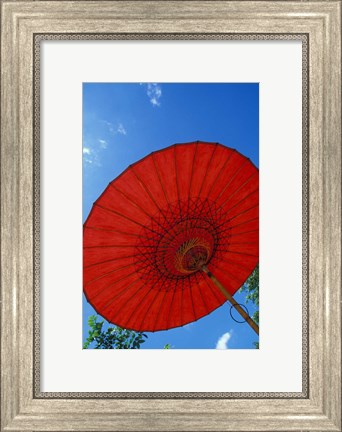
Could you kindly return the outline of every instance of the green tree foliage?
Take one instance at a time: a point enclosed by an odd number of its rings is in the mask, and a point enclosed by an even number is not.
[[[88,337],[83,346],[84,349],[88,348],[91,343],[95,345],[91,348],[98,349],[139,349],[141,344],[145,342],[147,335],[143,333],[124,329],[117,326],[109,327],[106,331],[103,330],[104,320],[100,321],[97,321],[97,315],[93,315],[88,318],[89,332]]]
[[[250,300],[257,308],[257,309],[252,316],[252,319],[259,325],[259,265],[257,265],[253,272],[242,287],[241,286],[240,292],[246,292],[246,305]],[[259,343],[255,342],[254,344],[256,348],[259,348]]]

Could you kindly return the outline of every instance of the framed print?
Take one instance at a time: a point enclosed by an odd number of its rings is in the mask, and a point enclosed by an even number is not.
[[[254,431],[307,430],[341,431],[341,188],[340,1],[306,2],[95,1],[2,2],[1,162],[1,430],[109,430],[196,430]]]
[[[270,40],[240,41],[229,35],[221,41],[208,40],[159,41],[98,41],[95,53],[89,56],[93,44],[85,42],[67,45],[60,58],[58,41],[41,41],[36,46],[44,52],[41,61],[41,105],[45,107],[40,123],[42,127],[41,142],[55,142],[42,154],[41,193],[41,228],[44,265],[53,267],[57,258],[73,283],[65,283],[63,271],[59,276],[53,271],[38,273],[43,301],[41,327],[53,329],[60,307],[70,316],[81,306],[78,292],[70,286],[82,286],[77,275],[83,267],[74,265],[81,253],[79,237],[82,217],[80,205],[72,206],[78,196],[89,201],[89,193],[108,169],[108,178],[102,181],[89,203],[84,202],[84,227],[83,256],[85,341],[88,321],[98,311],[97,325],[107,316],[108,328],[121,324],[127,330],[134,329],[134,322],[126,324],[106,315],[106,304],[110,313],[114,313],[112,298],[102,298],[102,292],[115,297],[123,293],[118,314],[128,307],[128,315],[145,325],[156,316],[165,321],[138,328],[147,338],[133,357],[124,352],[114,361],[122,369],[132,358],[140,364],[146,374],[130,383],[116,376],[100,378],[100,371],[85,383],[80,378],[91,365],[93,355],[100,356],[104,371],[111,366],[112,352],[105,350],[95,353],[79,351],[81,335],[64,327],[68,321],[61,321],[56,330],[68,333],[67,360],[49,332],[43,332],[39,357],[44,374],[37,385],[44,395],[68,390],[72,392],[90,390],[108,392],[112,398],[136,392],[172,394],[191,392],[195,398],[203,393],[231,397],[233,393],[241,393],[241,381],[231,376],[221,377],[220,372],[228,358],[212,349],[229,337],[229,362],[233,368],[243,363],[250,391],[261,394],[276,391],[302,397],[301,390],[306,387],[305,358],[302,345],[301,308],[306,308],[306,290],[302,283],[302,245],[307,240],[300,221],[307,217],[306,205],[302,203],[302,192],[306,187],[306,176],[301,167],[302,154],[306,155],[307,147],[302,141],[301,123],[303,70],[301,60],[305,58],[306,43],[295,37],[290,42]],[[210,264],[207,268],[224,287],[247,267],[247,275],[255,267],[258,253],[257,172],[244,157],[249,157],[257,166],[260,146],[260,209],[265,213],[259,224],[264,240],[260,248],[261,280],[272,280],[271,273],[279,261],[271,259],[280,246],[291,269],[277,284],[277,290],[265,281],[260,296],[264,309],[261,339],[262,349],[254,352],[257,334],[240,320],[225,303],[211,312],[206,309],[220,292],[215,284],[209,286],[198,272],[188,272],[196,278],[191,284],[178,262],[172,268],[173,256],[167,245],[195,231],[196,249],[201,244],[209,245]],[[115,71],[101,59],[119,58],[120,54],[147,65],[157,56],[160,60],[154,67],[159,106],[149,100],[151,84],[136,82],[149,74],[149,66],[134,75],[134,66]],[[146,282],[160,277],[165,287],[172,282],[183,289],[172,288],[170,298],[163,290],[157,298],[152,286],[146,287],[151,299],[141,313],[132,311],[143,299]],[[288,291],[285,307],[291,310],[291,324],[284,329],[282,320],[267,324],[281,291]],[[275,175],[272,160],[278,158],[279,135],[271,133],[282,127],[282,117],[291,125],[281,138],[287,150]],[[74,176],[80,161],[80,148],[69,144],[81,139],[83,143],[83,195],[78,182],[63,184],[70,176]],[[68,232],[66,240],[53,226],[62,222],[54,219],[66,201],[72,212],[66,211]],[[116,99],[120,106],[128,100],[132,124],[125,113],[113,114],[119,107],[103,113],[103,106]],[[182,373],[156,376],[155,360],[166,367],[186,370],[186,381]],[[278,59],[265,71],[266,60],[252,70],[248,68],[251,56],[267,59],[270,53]],[[216,61],[217,69],[212,73],[204,69],[199,77],[197,70],[204,52],[209,63]],[[261,120],[261,133],[269,137],[258,141],[258,112],[261,119],[273,119],[268,125],[279,122],[278,128],[271,128]],[[57,183],[54,194],[47,173],[54,173],[50,178],[56,178],[58,166],[63,166],[64,176]],[[119,197],[105,198],[114,190],[113,169],[118,169]],[[55,363],[66,362],[65,381],[54,373]],[[76,134],[82,130],[76,126],[74,111],[83,113],[83,139]],[[105,213],[119,218],[113,224],[109,220],[97,226],[95,220]],[[161,349],[146,353],[143,349],[152,345],[157,349],[171,344],[171,353],[167,358]],[[197,378],[208,363],[218,365],[217,369],[201,375],[201,382]],[[229,260],[229,279],[223,274],[219,262]],[[178,72],[171,69],[176,57],[184,65]],[[73,73],[62,79],[65,59]],[[53,110],[67,99],[69,104],[60,114]],[[275,347],[274,333],[281,334],[282,346]],[[188,144],[167,145],[188,136]],[[253,362],[259,373],[248,372],[248,362]],[[186,104],[189,115],[178,115],[181,106]],[[153,145],[143,144],[146,130]],[[234,153],[225,154],[227,143],[234,147]],[[133,164],[134,179],[124,168]],[[208,173],[196,179],[201,165]],[[63,251],[63,262],[54,255],[56,250]],[[292,348],[290,360],[284,348],[288,343]],[[183,155],[187,155],[185,173],[181,167]],[[291,180],[283,181],[287,176],[287,166],[291,166]],[[229,188],[240,180],[237,193]],[[202,349],[200,359],[191,346]],[[277,203],[278,212],[276,216],[270,202]],[[165,270],[165,251],[171,254]],[[296,90],[287,94],[283,91],[291,85]],[[62,298],[68,298],[67,304],[56,306]],[[98,245],[95,234],[99,234],[104,242]],[[91,70],[90,57],[97,67],[95,72]],[[273,118],[274,105],[278,106],[278,116]],[[141,126],[138,138],[129,138],[139,130],[139,121]],[[129,297],[132,292],[137,293],[139,301]],[[68,81],[69,85],[61,87],[56,83]],[[174,130],[176,122],[180,131],[176,137]],[[207,142],[213,136],[220,144]],[[231,234],[245,237],[229,240]],[[233,209],[223,207],[226,199]],[[153,217],[145,226],[147,213]],[[289,202],[291,207],[293,222],[289,218]],[[228,240],[232,246],[225,255]],[[183,288],[190,285],[193,290],[186,292]],[[210,117],[214,115],[215,120],[210,128]],[[247,64],[239,62],[241,53]],[[189,142],[199,136],[203,141]],[[198,320],[194,313],[205,314]],[[201,337],[196,339],[197,325]],[[83,75],[80,82],[77,67]],[[83,63],[82,49],[87,54]],[[201,288],[196,293],[196,280]],[[223,175],[228,176],[219,187]],[[60,122],[69,126],[60,129]],[[48,151],[59,147],[58,153]],[[113,240],[114,232],[121,237]],[[265,230],[264,220],[270,220]],[[164,220],[168,232],[162,229]],[[238,342],[239,350],[232,351]],[[179,349],[187,349],[186,356]],[[107,75],[98,76],[98,70]],[[154,150],[152,157],[145,155]],[[106,169],[105,154],[109,164]]]

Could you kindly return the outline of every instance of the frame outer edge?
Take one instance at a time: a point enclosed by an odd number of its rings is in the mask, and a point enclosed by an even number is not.
[[[2,13],[2,55],[6,54],[6,62],[2,62],[1,106],[2,110],[1,183],[2,200],[1,205],[1,250],[2,268],[1,276],[2,294],[2,329],[1,374],[2,428],[6,430],[30,430],[34,426],[41,426],[46,430],[55,430],[61,426],[82,430],[76,425],[83,420],[71,413],[61,416],[33,416],[27,413],[32,407],[19,406],[19,377],[25,378],[25,374],[30,374],[29,362],[22,370],[19,361],[26,351],[25,341],[18,331],[28,317],[21,310],[22,306],[28,308],[30,303],[25,292],[17,292],[26,283],[32,283],[25,272],[20,274],[23,262],[24,269],[32,264],[30,260],[26,261],[19,259],[20,247],[27,253],[32,241],[24,232],[28,226],[28,222],[21,225],[21,219],[32,211],[32,203],[25,196],[27,186],[18,183],[20,168],[27,165],[32,157],[28,155],[26,140],[31,143],[32,135],[19,129],[19,122],[28,121],[27,114],[30,106],[20,107],[19,92],[19,83],[27,82],[22,72],[27,66],[19,68],[18,33],[18,19],[14,12],[19,4],[9,2],[3,5]],[[339,33],[340,19],[332,12],[325,22],[324,69],[324,78],[329,82],[325,85],[323,102],[325,127],[324,138],[324,227],[323,238],[325,254],[324,263],[325,314],[324,355],[323,359],[325,372],[322,396],[324,412],[328,418],[317,415],[302,421],[287,419],[289,430],[299,426],[304,430],[313,426],[312,420],[323,430],[340,430],[340,411],[341,406],[340,393],[340,363],[340,341],[338,337],[340,319],[340,294],[336,287],[340,285],[340,241],[341,237],[340,222],[340,154],[340,96],[338,90],[340,81],[339,60],[340,39],[336,42],[335,35]],[[142,424],[153,430],[170,425],[171,430],[179,430],[177,426],[192,430],[207,430],[206,421],[213,425],[213,430],[227,430],[227,418],[222,415],[215,414],[211,416],[207,413],[194,416],[186,415],[176,421],[174,415],[158,414],[144,414],[130,414],[126,420],[112,414],[106,417],[97,430],[135,430],[138,424]],[[280,430],[274,417],[267,420],[267,430]],[[265,427],[265,423],[259,423],[256,419],[252,430]],[[241,421],[238,419],[230,425],[238,430],[241,426]],[[336,15],[340,9],[340,2],[329,3],[329,7],[334,3]],[[28,397],[27,392],[20,390],[21,401]],[[24,181],[29,181],[30,171],[24,172]],[[12,419],[18,414],[20,408],[24,408],[21,414],[11,423]],[[22,298],[26,299],[27,303],[18,305]],[[114,419],[117,423],[114,429],[112,423]],[[22,345],[24,348],[23,353],[19,354]],[[32,97],[28,91],[26,97]],[[91,421],[86,427],[92,427]],[[338,395],[335,401],[332,397]]]
[[[33,311],[33,283],[32,270],[34,266],[34,253],[33,249],[34,229],[34,220],[33,213],[34,203],[32,199],[34,183],[33,178],[33,167],[34,149],[31,144],[33,140],[33,90],[33,37],[19,17],[18,26],[19,53],[25,52],[25,56],[20,56],[20,62],[18,70],[18,79],[17,84],[20,89],[18,100],[18,113],[20,125],[25,125],[18,128],[18,142],[19,158],[18,162],[20,175],[19,190],[19,246],[20,260],[19,285],[20,289],[19,329],[19,338],[20,390],[20,411],[22,411],[30,401],[32,397],[33,365],[32,347],[33,333],[33,323],[32,314],[27,311]]]
[[[310,398],[315,406],[322,408],[323,368],[323,362],[321,352],[321,348],[323,341],[323,335],[317,332],[317,327],[311,324],[323,322],[322,310],[323,298],[322,292],[323,280],[323,275],[321,270],[323,266],[323,228],[324,224],[323,207],[323,132],[321,128],[323,121],[323,89],[321,84],[324,79],[322,61],[324,50],[323,42],[324,34],[323,18],[321,19],[315,32],[310,33],[309,72],[309,177],[309,283],[308,289],[309,301],[309,368]]]
[[[1,88],[1,219],[1,365],[1,427],[5,428],[19,412],[19,366],[18,357],[19,347],[17,322],[19,310],[18,297],[19,250],[18,215],[18,137],[17,133],[18,127],[18,119],[16,109],[18,93],[17,77],[18,63],[17,20],[13,11],[12,4],[3,4],[2,9],[1,53],[2,61]],[[14,74],[13,86],[9,85]],[[6,61],[2,60],[6,55]]]
[[[324,73],[324,138],[324,180],[323,184],[324,222],[324,236],[323,241],[325,254],[324,271],[324,290],[325,294],[324,303],[324,348],[325,352],[324,365],[324,379],[323,412],[341,429],[341,294],[341,257],[341,68],[341,32],[341,4],[338,3],[334,12],[327,14],[325,22]]]

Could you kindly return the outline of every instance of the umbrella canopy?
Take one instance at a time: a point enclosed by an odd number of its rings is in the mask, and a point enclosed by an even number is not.
[[[255,267],[259,259],[259,201],[258,170],[250,160],[235,150],[216,143],[195,142],[183,144],[177,144],[151,154],[132,165],[111,182],[95,203],[84,225],[83,244],[84,249],[83,274],[83,287],[87,299],[98,313],[108,321],[121,327],[138,331],[159,331],[184,325],[205,316],[224,303],[226,298],[202,270],[211,271],[232,295],[241,287]]]

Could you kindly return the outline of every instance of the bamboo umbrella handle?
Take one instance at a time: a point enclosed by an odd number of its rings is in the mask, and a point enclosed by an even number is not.
[[[217,287],[224,295],[227,299],[235,308],[238,312],[250,326],[259,336],[259,327],[255,322],[246,312],[235,300],[232,295],[231,295],[214,275],[210,272],[206,265],[202,266],[202,271],[207,274],[207,275]]]

